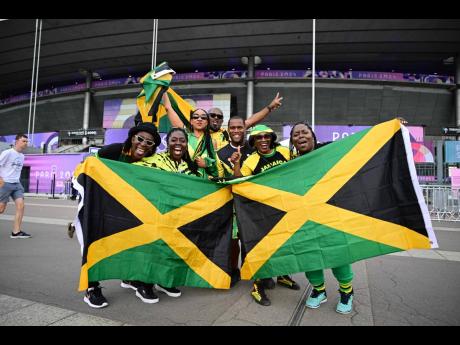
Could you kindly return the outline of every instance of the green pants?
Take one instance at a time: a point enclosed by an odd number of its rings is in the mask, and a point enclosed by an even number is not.
[[[332,268],[333,275],[337,279],[339,283],[344,284],[350,283],[353,278],[353,272],[350,264],[349,264],[338,267]],[[315,271],[304,272],[309,282],[314,286],[324,284],[324,270],[319,270]]]

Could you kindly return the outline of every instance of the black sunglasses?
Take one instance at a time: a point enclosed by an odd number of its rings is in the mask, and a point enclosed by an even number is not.
[[[208,120],[207,116],[205,115],[197,116],[199,115],[194,115],[190,118],[194,120],[200,119],[203,120]]]
[[[153,141],[146,139],[143,137],[139,135],[134,135],[134,136],[139,143],[141,143],[146,142],[144,143],[148,146],[152,146],[154,145],[154,141]]]
[[[269,134],[262,134],[260,135],[255,135],[254,138],[256,140],[271,139],[271,135]]]
[[[221,114],[213,113],[209,113],[209,116],[213,118],[223,119],[224,116]]]

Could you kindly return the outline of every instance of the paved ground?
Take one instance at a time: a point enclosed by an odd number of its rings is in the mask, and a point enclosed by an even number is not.
[[[326,271],[328,301],[317,310],[305,309],[304,304],[310,289],[303,274],[293,276],[301,285],[301,291],[293,291],[278,286],[273,290],[267,290],[273,306],[263,307],[253,302],[249,294],[250,282],[246,281],[239,282],[234,288],[225,291],[182,287],[183,295],[176,299],[160,293],[160,302],[152,305],[142,303],[131,290],[121,288],[116,280],[103,282],[103,291],[110,304],[107,308],[98,310],[90,308],[83,302],[83,294],[77,291],[80,265],[80,248],[77,240],[68,238],[66,224],[74,217],[77,202],[71,200],[43,199],[27,197],[26,202],[26,214],[23,229],[34,236],[30,239],[9,239],[15,206],[10,204],[5,214],[0,217],[0,325],[303,325],[460,325],[460,237],[460,223],[434,223],[440,247],[437,251],[414,250],[364,260],[353,265],[355,297],[354,310],[350,315],[340,315],[334,312],[338,297],[337,285],[329,270]]]

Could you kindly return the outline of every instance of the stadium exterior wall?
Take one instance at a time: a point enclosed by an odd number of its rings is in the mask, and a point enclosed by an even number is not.
[[[316,124],[357,125],[372,125],[401,115],[414,125],[425,125],[425,135],[441,136],[441,128],[455,124],[455,95],[449,87],[444,85],[408,86],[403,83],[355,82],[336,80],[329,80],[316,82]],[[257,80],[255,84],[254,97],[254,112],[258,111],[268,104],[278,91],[284,97],[283,106],[264,121],[278,131],[284,123],[292,123],[303,120],[311,121],[311,82],[295,80]],[[63,129],[77,129],[82,127],[83,117],[84,91],[62,96],[50,96],[37,101],[35,132],[48,132]],[[246,116],[246,85],[244,81],[213,81],[206,82],[177,82],[172,87],[180,94],[230,93],[234,101],[232,107],[232,115]],[[102,123],[104,100],[116,98],[135,98],[140,90],[139,85],[116,88],[92,90],[89,128],[100,128]],[[22,131],[26,132],[29,112],[29,101],[18,104],[0,107],[0,135],[12,134]]]

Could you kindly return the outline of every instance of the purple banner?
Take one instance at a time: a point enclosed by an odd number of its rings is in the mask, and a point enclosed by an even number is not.
[[[433,145],[432,141],[424,141],[424,128],[421,126],[407,126],[410,134],[411,144],[415,163],[434,163],[433,153]],[[315,134],[319,142],[331,142],[339,140],[363,130],[370,128],[370,126],[354,126],[338,125],[334,126],[322,125],[317,125],[315,128]],[[283,125],[283,144],[287,145],[289,138],[292,125]]]
[[[72,178],[73,172],[77,165],[84,160],[88,153],[80,153],[76,154],[54,154],[41,155],[29,154],[25,155],[24,167],[30,167],[29,192],[33,193],[37,192],[37,185],[38,187],[38,193],[50,193],[53,177],[54,174],[56,180],[55,189],[56,194],[65,193],[65,182]]]
[[[304,78],[308,76],[307,73],[309,71],[303,70],[256,70],[255,73],[256,78]],[[310,72],[310,76],[311,76],[311,72]]]
[[[335,141],[346,137],[360,131],[371,127],[369,126],[345,126],[339,125],[335,126],[317,125],[315,128],[315,134],[319,142],[326,142]],[[283,138],[288,140],[292,126],[292,125],[283,125]]]
[[[358,71],[352,71],[351,74],[351,78],[354,79],[362,79],[379,80],[383,80],[404,81],[404,75],[403,73],[383,72],[378,72]]]

